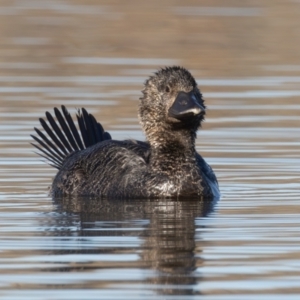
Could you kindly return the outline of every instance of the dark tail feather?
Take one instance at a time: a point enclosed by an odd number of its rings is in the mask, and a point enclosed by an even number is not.
[[[50,165],[60,170],[66,157],[71,153],[75,151],[82,150],[104,140],[110,140],[111,138],[110,134],[104,131],[103,127],[96,120],[93,115],[89,114],[84,108],[78,110],[77,119],[81,136],[81,138],[75,124],[65,106],[62,106],[62,113],[55,107],[54,111],[57,121],[53,117],[49,112],[46,112],[47,119],[51,126],[51,128],[44,119],[39,119],[42,126],[48,136],[38,129],[34,128],[39,137],[32,135],[32,137],[38,144],[31,144],[39,150],[38,154],[49,161]]]
[[[34,152],[44,158],[50,162],[51,166],[53,166],[58,169],[60,169],[62,165],[61,165],[60,161],[59,161],[52,156],[40,147],[32,143],[30,144],[32,145],[38,149],[40,151],[46,155],[44,155],[38,152]],[[32,134],[31,136],[33,137]]]
[[[55,155],[58,159],[63,158],[64,158],[64,154],[49,140],[48,139],[39,129],[35,128],[34,128],[36,132],[49,146],[49,147],[53,149],[59,157],[58,157]]]
[[[89,114],[83,107],[80,112],[78,109],[77,118],[78,122],[83,141],[86,148],[95,144],[99,142],[100,141],[112,139],[108,133],[104,132],[104,130],[101,124],[97,122],[93,115]]]
[[[48,155],[51,159],[56,160],[58,163],[62,158],[63,160],[63,157],[59,157],[58,155],[54,153],[54,151],[50,148],[41,140],[38,137],[31,135],[32,138],[42,146],[44,150],[43,152]]]
[[[81,115],[80,111],[78,109],[78,114],[76,115],[78,123],[82,138],[84,145],[84,147],[88,147],[89,143],[88,135],[87,130],[85,126],[84,120],[82,116]]]
[[[58,126],[51,114],[48,112],[46,112],[46,116],[49,122],[52,127],[52,128],[58,137],[65,147],[63,151],[66,153],[68,153],[72,152],[72,150],[62,131]]]
[[[63,153],[64,151],[64,155],[67,154],[67,153],[64,147],[60,141],[52,131],[46,122],[41,118],[39,120],[42,126],[49,136],[55,143],[59,148]]]
[[[91,121],[87,112],[83,107],[82,110],[82,115],[86,130],[87,136],[88,145],[87,143],[86,146],[87,147],[92,144],[94,144],[95,137],[94,134],[93,125],[92,127]]]
[[[66,106],[62,106],[62,110],[66,120],[67,120],[69,127],[76,141],[79,148],[83,150],[84,148],[82,141],[79,135],[76,127],[69,113],[65,107]]]
[[[54,110],[57,120],[58,120],[61,127],[64,133],[67,138],[67,139],[71,145],[74,151],[75,150],[79,150],[79,149],[73,137],[72,133],[66,123],[66,122],[61,113],[57,108],[54,108]]]

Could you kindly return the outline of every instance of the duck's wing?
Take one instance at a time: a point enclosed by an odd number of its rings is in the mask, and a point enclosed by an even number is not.
[[[197,162],[201,170],[209,180],[218,184],[218,182],[215,174],[214,173],[213,169],[211,167],[203,158],[198,152],[197,154]]]
[[[30,143],[39,150],[38,154],[47,160],[50,165],[60,170],[65,159],[65,158],[75,151],[82,150],[105,140],[111,140],[111,135],[107,132],[105,132],[101,124],[97,122],[93,115],[88,113],[84,108],[78,110],[77,119],[79,130],[77,128],[72,118],[66,108],[62,105],[61,112],[58,108],[54,108],[54,112],[56,119],[48,112],[46,112],[46,116],[48,123],[42,118],[39,119],[42,126],[46,134],[44,134],[41,130],[34,128],[38,136],[30,135],[38,144]]]

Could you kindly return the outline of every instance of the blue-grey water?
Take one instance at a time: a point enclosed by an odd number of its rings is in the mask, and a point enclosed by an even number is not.
[[[9,300],[66,299],[176,299],[257,300],[274,299],[297,300],[300,296],[300,58],[298,49],[300,45],[300,0],[230,1],[133,1],[31,0],[1,1],[0,5],[0,261],[0,298]],[[35,154],[30,137],[45,111],[65,103],[73,115],[82,105],[94,114],[115,139],[144,139],[137,117],[137,107],[145,79],[161,66],[180,64],[190,69],[196,78],[208,107],[206,120],[198,134],[197,149],[213,167],[219,180],[222,199],[216,203],[201,201],[105,201],[97,199],[52,199],[47,193],[56,171]]]

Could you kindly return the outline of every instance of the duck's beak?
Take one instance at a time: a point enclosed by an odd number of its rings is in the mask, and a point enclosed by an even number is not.
[[[179,92],[174,102],[170,108],[168,112],[168,116],[171,117],[175,118],[179,120],[185,119],[193,116],[200,115],[204,115],[205,113],[205,109],[199,102],[194,92],[192,91],[188,93],[184,92]]]

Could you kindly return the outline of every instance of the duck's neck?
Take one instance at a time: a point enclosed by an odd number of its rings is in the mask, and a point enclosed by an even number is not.
[[[158,170],[169,172],[177,168],[182,168],[183,165],[190,164],[195,164],[196,156],[195,143],[196,133],[188,130],[181,130],[179,131],[165,131],[157,132],[149,137],[149,142],[151,146],[151,152],[150,165]]]

